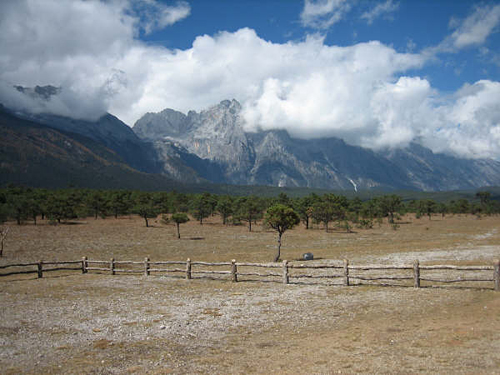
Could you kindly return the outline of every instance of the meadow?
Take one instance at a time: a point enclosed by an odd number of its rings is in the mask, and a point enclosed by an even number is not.
[[[32,373],[158,373],[420,373],[485,374],[500,373],[500,294],[491,287],[445,286],[434,288],[391,287],[366,285],[348,287],[316,284],[307,282],[284,285],[277,281],[232,283],[227,280],[196,279],[192,280],[164,276],[116,275],[89,273],[84,275],[75,271],[49,274],[38,280],[35,275],[14,275],[0,278],[0,366],[5,374]],[[200,225],[195,220],[181,225],[181,240],[177,239],[174,225],[163,225],[158,217],[148,229],[142,219],[132,215],[117,218],[95,219],[89,218],[58,225],[39,220],[39,225],[7,223],[10,227],[0,265],[22,261],[95,259],[104,260],[173,260],[269,262],[275,254],[276,232],[255,224],[251,233],[246,226],[224,226],[217,215]],[[490,265],[500,256],[500,216],[459,215],[416,219],[412,214],[400,219],[397,231],[385,221],[371,229],[352,228],[353,234],[334,228],[327,233],[317,225],[308,231],[301,225],[283,235],[282,259],[299,260],[303,253],[312,252],[317,262],[347,259],[353,264],[407,264],[418,258],[422,264]]]

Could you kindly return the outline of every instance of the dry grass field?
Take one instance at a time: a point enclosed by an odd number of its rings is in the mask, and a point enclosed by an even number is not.
[[[500,374],[500,293],[492,290],[493,284],[416,289],[409,287],[358,285],[350,287],[315,284],[308,282],[286,285],[276,282],[232,282],[225,280],[198,279],[190,280],[164,276],[85,274],[74,272],[45,274],[41,280],[34,275],[14,275],[0,278],[0,372],[6,374],[33,373],[114,374],[250,373],[381,374]],[[194,221],[181,225],[181,240],[176,239],[174,226],[152,221],[153,227],[146,228],[142,220],[133,216],[116,219],[88,219],[54,227],[48,224],[15,226],[12,222],[0,265],[22,261],[95,259],[142,260],[147,256],[154,260],[243,261],[268,262],[275,252],[276,234],[257,225],[250,234],[245,226],[222,226],[216,216],[201,226]],[[410,216],[402,218],[397,231],[385,223],[368,230],[356,229],[350,234],[335,229],[328,233],[316,227],[306,231],[301,225],[283,236],[282,259],[296,260],[305,252],[313,252],[317,262],[348,258],[352,264],[407,264],[418,258],[422,264],[491,265],[500,255],[500,217],[451,216],[416,219]]]

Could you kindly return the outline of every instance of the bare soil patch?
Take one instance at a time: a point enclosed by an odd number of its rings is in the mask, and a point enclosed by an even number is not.
[[[359,286],[347,287],[322,285],[249,282],[233,283],[227,281],[199,279],[189,281],[170,277],[85,274],[71,273],[50,274],[42,279],[15,275],[0,279],[0,366],[5,374],[32,373],[116,374],[139,373],[175,374],[190,373],[388,373],[498,374],[500,366],[500,294],[490,289]],[[175,227],[153,222],[154,228],[146,228],[138,217],[82,221],[80,225],[12,225],[0,264],[39,260],[75,260],[85,256],[95,259],[142,260],[147,256],[155,260],[182,260],[188,258],[204,261],[269,261],[273,257],[276,235],[257,226],[251,234],[246,227],[222,226],[217,217],[202,226],[193,221],[181,226],[182,240],[175,239]],[[283,259],[298,259],[302,253],[309,252],[324,260],[349,258],[352,263],[406,263],[418,257],[423,263],[490,264],[500,256],[500,218],[455,217],[430,220],[407,217],[396,232],[386,224],[371,230],[356,229],[356,233],[298,228],[284,234]]]

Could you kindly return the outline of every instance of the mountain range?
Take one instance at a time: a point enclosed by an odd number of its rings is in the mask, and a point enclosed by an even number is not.
[[[500,163],[490,159],[462,159],[442,154],[436,154],[415,142],[403,149],[376,151],[346,144],[343,140],[337,138],[303,139],[292,138],[285,130],[245,132],[241,105],[235,100],[224,100],[219,104],[200,112],[190,111],[187,115],[171,109],[166,109],[158,113],[147,113],[135,123],[133,130],[141,139],[152,143],[163,166],[163,172],[173,177],[181,176],[183,169],[182,165],[187,166],[196,172],[192,177],[201,177],[217,183],[303,187],[343,190],[358,190],[375,189],[380,190],[403,189],[433,191],[467,189],[500,184]],[[193,155],[197,157],[196,161],[191,159]]]
[[[500,162],[489,159],[463,159],[436,153],[416,143],[402,149],[376,151],[350,145],[337,138],[300,139],[292,137],[284,130],[246,132],[241,105],[235,100],[225,100],[201,112],[190,111],[186,114],[170,109],[155,113],[147,113],[131,128],[111,114],[106,114],[95,121],[74,120],[68,117],[46,114],[31,114],[0,107],[0,146],[0,185],[19,183],[33,186],[60,187],[74,186],[108,188],[181,189],[186,183],[201,189],[208,184],[263,185],[286,187],[305,187],[338,190],[392,190],[399,189],[433,191],[467,189],[500,185]],[[58,95],[60,90],[50,86],[31,89],[17,87],[20,92],[49,101],[51,95]]]

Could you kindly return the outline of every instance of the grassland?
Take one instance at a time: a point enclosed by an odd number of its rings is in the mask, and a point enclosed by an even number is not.
[[[487,288],[427,288],[356,286],[350,287],[304,284],[285,285],[275,282],[262,283],[199,279],[189,281],[161,276],[116,276],[93,274],[50,274],[42,279],[17,275],[0,278],[0,364],[2,373],[104,373],[260,373],[391,373],[500,374],[500,293]],[[153,260],[183,260],[187,258],[205,261],[270,261],[274,252],[277,234],[258,226],[250,233],[245,226],[223,226],[215,216],[201,226],[194,221],[181,225],[181,240],[177,240],[174,226],[153,221],[153,227],[146,228],[140,218],[132,216],[116,219],[87,219],[64,225],[12,225],[0,264],[42,259],[73,260],[86,256],[92,259],[143,260],[147,255]],[[402,218],[397,231],[385,223],[368,230],[356,229],[351,233],[334,230],[328,233],[318,227],[308,231],[301,227],[285,233],[281,258],[291,260],[297,259],[305,252],[313,252],[318,261],[347,258],[353,263],[408,263],[417,257],[422,263],[491,264],[500,256],[500,217],[453,216],[416,219],[410,216]]]

